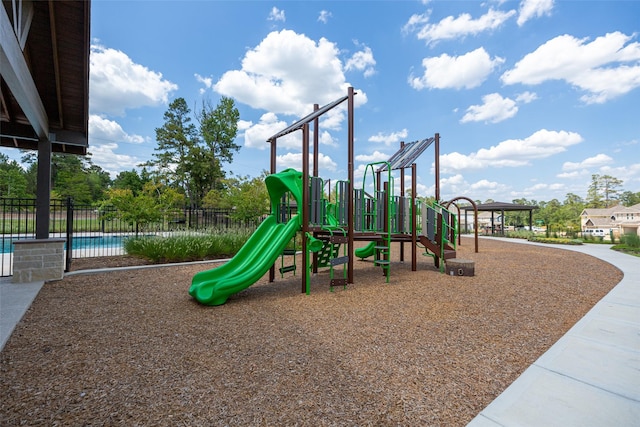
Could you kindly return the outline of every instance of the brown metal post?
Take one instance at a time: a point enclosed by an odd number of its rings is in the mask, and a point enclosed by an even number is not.
[[[272,174],[276,173],[276,157],[277,141],[274,137],[274,139],[269,140],[270,144],[270,173]]]
[[[302,209],[302,275],[302,283],[301,292],[306,294],[306,285],[308,261],[307,244],[306,234],[309,228],[309,205],[310,201],[309,186],[309,124],[305,123],[302,128],[303,135],[302,168],[302,194],[303,198],[302,203],[302,207],[298,206],[298,215],[300,215],[300,209]]]
[[[276,173],[276,153],[277,139],[273,138],[268,141],[270,144],[270,174]],[[274,282],[275,278],[275,264],[270,267],[269,273],[269,282]],[[277,212],[270,212],[276,216]]]
[[[313,122],[314,123],[313,148],[313,176],[318,178],[319,174],[318,166],[319,148],[319,119],[320,118],[316,117]],[[318,271],[318,253],[314,252],[312,256],[313,272],[315,275]],[[319,110],[319,105],[314,103],[314,112]],[[314,237],[317,237],[317,233],[314,232]]]
[[[439,133],[436,133],[435,136],[435,196],[436,202],[440,203],[440,170],[439,165],[440,149],[439,145],[440,139]]]
[[[313,148],[313,177],[317,177],[319,173],[318,168],[319,146],[319,119],[320,118],[316,117],[313,122],[314,123]],[[314,112],[319,110],[319,105],[314,103]]]
[[[405,195],[405,185],[404,180],[405,176],[404,175],[405,169],[403,166],[400,171],[400,195],[403,199]],[[400,261],[404,263],[404,241],[400,241]],[[400,141],[400,148],[402,149],[405,145],[404,141]],[[404,215],[404,204],[400,210]],[[403,224],[404,226],[404,218],[401,218]]]
[[[347,282],[350,284],[354,283],[354,265],[353,261],[354,255],[354,199],[353,187],[354,179],[354,91],[353,87],[348,87],[348,137],[348,197],[348,254],[349,258],[348,263],[348,268],[347,272],[348,276]]]
[[[417,217],[415,199],[416,198],[415,191],[417,185],[416,170],[417,168],[414,162],[411,167],[412,179],[412,184],[411,205],[412,213],[411,218],[412,224],[412,271],[417,271]]]

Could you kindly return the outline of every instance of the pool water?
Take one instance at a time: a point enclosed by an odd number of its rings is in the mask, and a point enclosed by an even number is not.
[[[72,250],[84,249],[105,248],[123,248],[123,241],[127,236],[75,236],[72,241]],[[13,246],[12,242],[19,239],[3,237],[0,241],[0,253],[13,253]],[[65,243],[65,250],[67,249]]]

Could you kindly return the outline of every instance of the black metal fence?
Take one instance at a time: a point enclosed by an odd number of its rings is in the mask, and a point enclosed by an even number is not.
[[[50,216],[49,237],[66,238],[66,250],[67,268],[73,258],[124,255],[123,241],[126,237],[140,235],[202,234],[214,230],[248,227],[257,227],[257,222],[240,221],[232,219],[232,209],[199,209],[187,208],[175,210],[160,221],[141,226],[124,221],[111,211],[98,210],[95,206],[75,204],[72,199],[65,200],[52,200],[50,206]],[[36,199],[0,198],[0,277],[10,276],[12,272],[13,250],[13,242],[17,240],[35,238]]]

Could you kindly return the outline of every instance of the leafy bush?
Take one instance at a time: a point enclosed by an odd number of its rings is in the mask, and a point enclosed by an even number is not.
[[[630,248],[640,248],[640,236],[636,234],[625,234],[621,236],[621,243],[625,245]]]
[[[127,254],[138,256],[148,259],[155,263],[166,262],[180,262],[228,257],[238,252],[255,230],[251,229],[237,229],[233,230],[215,230],[206,234],[194,235],[196,234],[163,236],[154,236],[132,237],[125,240],[123,245]]]
[[[581,245],[583,244],[582,240],[578,239],[557,238],[555,237],[552,238],[531,236],[528,240],[532,242],[544,243],[553,244],[576,245]]]
[[[507,232],[505,236],[506,237],[513,238],[528,239],[535,235],[536,234],[532,231],[526,230],[518,230],[516,231]]]
[[[620,237],[621,243],[612,247],[612,249],[632,255],[640,257],[640,237],[636,234],[626,234]]]

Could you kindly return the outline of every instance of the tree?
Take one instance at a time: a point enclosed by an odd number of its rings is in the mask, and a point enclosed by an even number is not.
[[[182,189],[191,201],[189,158],[193,149],[198,143],[197,127],[191,122],[190,111],[184,98],[177,98],[169,105],[169,109],[164,114],[164,126],[155,129],[157,144],[152,160],[143,165],[156,167],[156,174],[159,179],[169,185]]]
[[[592,181],[588,189],[587,202],[588,207],[597,208],[607,208],[613,206],[617,201],[617,197],[622,188],[623,181],[611,176],[594,174],[592,177]]]
[[[136,196],[141,193],[145,184],[151,180],[149,173],[144,167],[140,175],[134,168],[133,170],[120,172],[113,181],[112,188],[125,189],[130,189],[135,197]]]
[[[559,224],[563,227],[566,232],[575,235],[580,229],[580,215],[584,209],[584,202],[582,198],[572,193],[568,193],[563,204],[554,216]]]
[[[77,203],[88,204],[101,200],[104,196],[104,192],[109,186],[111,182],[110,175],[99,166],[93,164],[89,156],[81,156],[57,153],[53,153],[51,160],[51,191],[55,198],[73,198]],[[23,162],[29,165],[26,173],[27,183],[27,191],[36,195],[37,179],[37,157],[35,153],[29,152],[22,157]]]
[[[25,172],[16,161],[12,160],[10,162],[8,157],[0,152],[0,197],[15,198],[24,198],[33,196],[27,192],[27,181]]]
[[[136,232],[143,231],[150,224],[159,222],[168,217],[172,217],[175,213],[184,203],[184,196],[176,191],[175,189],[151,182],[147,182],[144,186],[141,194],[135,195],[131,189],[115,188],[109,189],[107,193],[107,199],[100,203],[100,209],[103,219],[119,218],[125,222],[135,226]]]
[[[620,194],[619,201],[625,206],[630,207],[628,206],[633,206],[640,203],[640,192],[634,193],[630,191],[625,191]]]
[[[182,97],[173,101],[164,115],[165,123],[162,127],[156,129],[157,148],[153,160],[144,165],[157,167],[157,174],[166,184],[182,189],[192,207],[198,207],[209,190],[217,188],[225,175],[221,163],[231,163],[233,154],[240,147],[233,142],[237,134],[237,125],[239,114],[232,99],[223,97],[215,109],[210,103],[204,102],[196,115],[199,127],[191,123],[190,110]]]
[[[267,174],[264,170],[261,176],[251,179],[248,177],[236,177],[227,179],[223,181],[223,189],[211,190],[204,199],[205,207],[228,208],[234,209],[231,215],[233,219],[244,221],[251,221],[259,219],[264,214],[269,212],[270,203],[269,196],[264,180]]]
[[[235,105],[233,99],[223,96],[215,108],[209,101],[203,101],[200,111],[195,115],[199,123],[200,136],[203,143],[202,149],[194,152],[192,168],[195,172],[193,177],[195,190],[203,197],[209,190],[217,188],[219,181],[226,176],[222,168],[223,163],[231,164],[234,153],[238,151],[240,146],[234,143],[238,129],[239,112]]]

